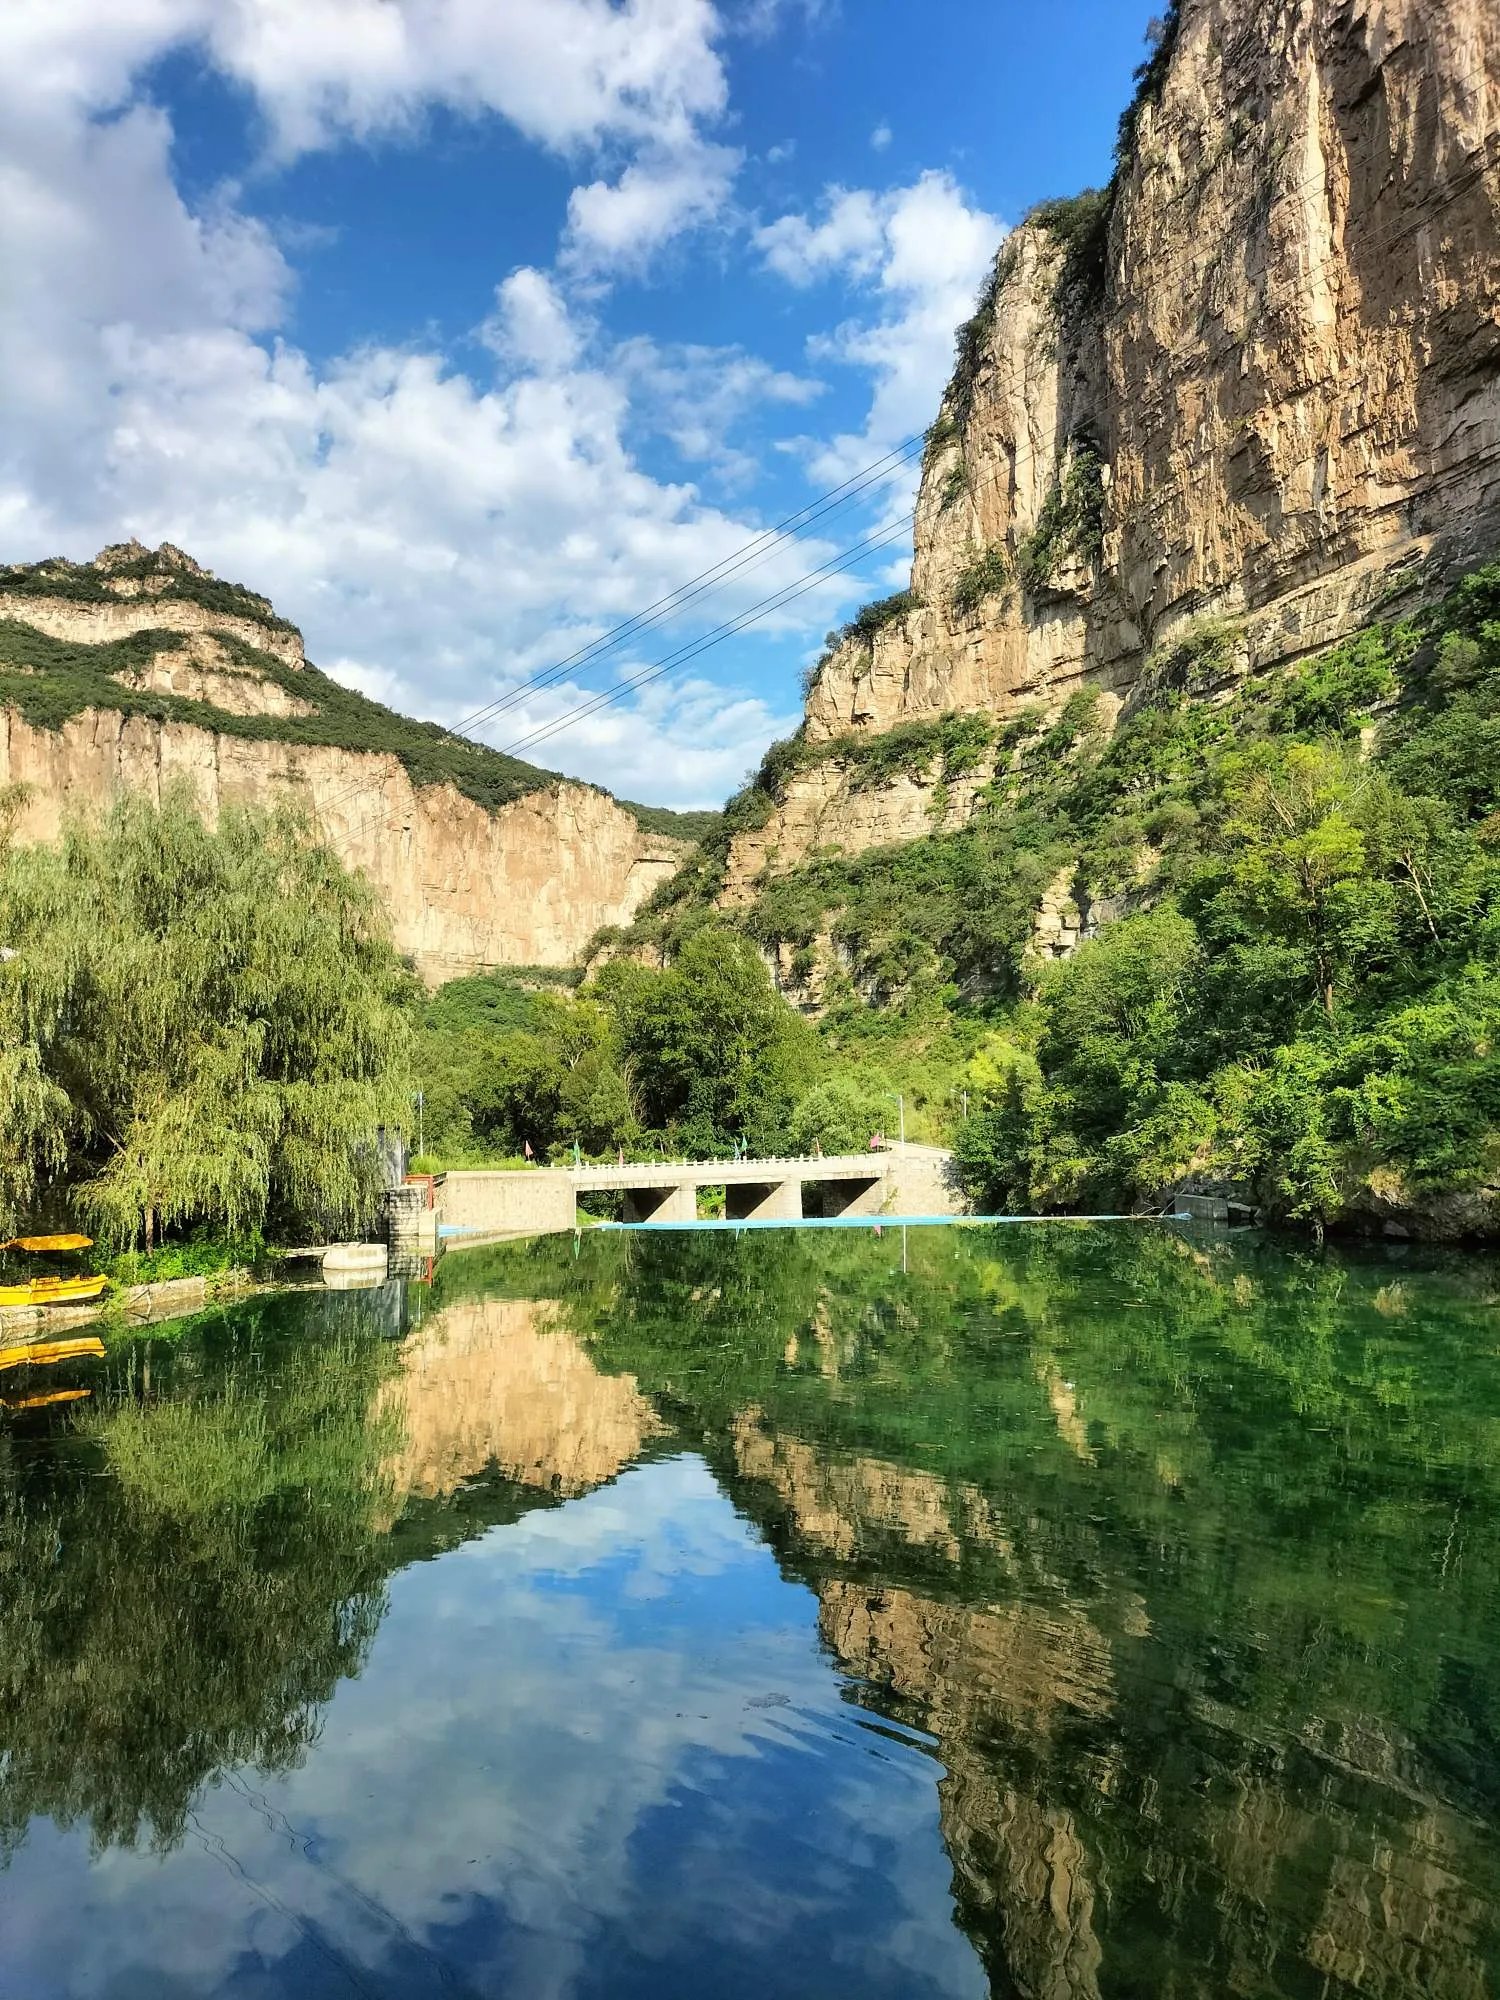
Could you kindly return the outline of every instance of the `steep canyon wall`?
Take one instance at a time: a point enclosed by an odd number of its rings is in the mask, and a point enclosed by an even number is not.
[[[1237,672],[1260,671],[1329,643],[1387,607],[1415,605],[1500,543],[1500,13],[1482,0],[1182,0],[1128,120],[1112,189],[1042,210],[1004,242],[930,437],[917,506],[911,604],[875,631],[851,634],[825,658],[808,697],[803,744],[836,747],[957,710],[1007,719],[1033,704],[1054,715],[1074,689],[1098,688],[1108,713],[1127,701],[1153,657],[1209,621],[1232,621]],[[793,867],[820,845],[852,853],[964,819],[972,793],[902,780],[876,798],[828,754],[792,773],[768,823],[736,839],[723,900],[745,902],[756,874]]]

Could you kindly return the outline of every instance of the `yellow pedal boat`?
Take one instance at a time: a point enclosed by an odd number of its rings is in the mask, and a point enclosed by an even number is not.
[[[26,1411],[86,1399],[92,1395],[92,1391],[84,1387],[71,1387],[16,1397],[0,1397],[0,1409],[11,1411]]]
[[[93,1239],[86,1235],[75,1233],[53,1234],[55,1235],[19,1236],[0,1244],[0,1250],[18,1249],[30,1252],[44,1252],[69,1251],[93,1246]]]
[[[22,1307],[84,1302],[97,1298],[109,1282],[104,1276],[80,1276],[76,1277],[43,1277],[16,1284],[0,1285],[0,1307]]]
[[[0,1347],[0,1371],[20,1366],[47,1365],[66,1360],[81,1358],[102,1358],[106,1352],[103,1343],[97,1336],[82,1336],[65,1340],[26,1343]]]

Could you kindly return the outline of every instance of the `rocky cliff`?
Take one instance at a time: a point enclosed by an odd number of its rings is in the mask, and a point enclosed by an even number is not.
[[[300,634],[255,594],[221,582],[169,545],[154,553],[129,544],[105,551],[90,565],[54,563],[0,570],[0,784],[25,787],[19,838],[54,839],[68,809],[97,803],[128,787],[158,797],[175,779],[187,782],[210,818],[228,803],[294,800],[348,863],[368,874],[386,902],[396,942],[431,983],[492,965],[570,965],[597,928],[628,921],[645,897],[677,867],[688,843],[642,821],[610,796],[391,713],[323,675],[305,661]]]
[[[823,660],[810,691],[803,731],[768,791],[769,805],[732,843],[721,901],[744,905],[763,871],[782,874],[822,848],[847,855],[964,822],[978,791],[1011,754],[1003,726],[1021,715],[1056,717],[1073,691],[1095,689],[1106,723],[1127,703],[1151,664],[1196,632],[1222,630],[1231,677],[1263,672],[1335,640],[1386,606],[1417,604],[1500,541],[1500,21],[1491,0],[1186,0],[1171,10],[1122,127],[1118,171],[1109,189],[1042,207],[1004,242],[974,318],[959,332],[957,366],[930,435],[917,507],[911,591],[863,613]],[[868,741],[958,714],[983,714],[1002,728],[953,781],[936,745],[916,743],[908,768],[888,784],[868,780]]]

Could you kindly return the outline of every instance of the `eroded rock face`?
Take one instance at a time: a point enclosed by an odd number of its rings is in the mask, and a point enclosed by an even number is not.
[[[350,866],[364,872],[382,895],[396,942],[431,984],[495,965],[573,965],[596,930],[626,923],[688,851],[688,843],[648,832],[606,793],[539,775],[539,789],[494,810],[482,806],[449,784],[416,786],[398,756],[285,740],[102,707],[82,709],[54,731],[0,707],[0,784],[27,788],[17,838],[55,840],[69,809],[98,807],[127,789],[158,800],[173,782],[185,781],[210,821],[228,804],[297,803]],[[89,647],[151,631],[182,632],[183,640],[110,675],[125,689],[188,699],[232,717],[298,718],[314,713],[317,676],[308,675],[308,699],[253,667],[257,653],[299,670],[305,667],[301,638],[252,593],[217,586],[222,596],[264,613],[268,622],[169,594],[182,575],[214,588],[216,581],[178,550],[106,549],[92,566],[56,565],[62,585],[82,576],[103,601],[8,589],[0,594],[0,616],[22,628],[11,669],[31,676],[47,668],[26,661],[26,630]]]
[[[289,692],[276,682],[237,666],[214,633],[191,633],[179,649],[155,655],[150,662],[112,676],[123,686],[138,692],[157,692],[203,703],[235,715],[308,716],[315,712],[314,704]]]
[[[1327,644],[1392,604],[1414,605],[1500,543],[1500,11],[1488,0],[1186,0],[1158,99],[1144,101],[1092,283],[1046,223],[1027,224],[1001,246],[996,297],[934,427],[918,500],[912,585],[920,607],[833,652],[808,696],[805,734],[815,744],[963,709],[1008,718],[1032,703],[1051,714],[1081,685],[1126,698],[1152,652],[1207,619],[1235,619],[1239,672],[1253,672]],[[756,872],[793,867],[819,845],[853,853],[961,822],[969,801],[928,778],[854,795],[827,762],[796,776],[769,826],[736,839],[724,901],[746,902]],[[1087,519],[1084,533],[1057,532],[1058,505],[1073,498]],[[975,564],[988,554],[987,587],[975,595]]]
[[[646,833],[613,799],[582,786],[557,784],[490,812],[447,785],[416,788],[398,758],[246,738],[109,711],[89,710],[54,732],[34,727],[14,712],[0,711],[0,786],[19,781],[30,790],[17,830],[21,840],[54,840],[68,807],[134,789],[157,799],[174,779],[187,779],[210,819],[227,803],[267,804],[282,796],[303,804],[346,862],[370,876],[389,912],[396,945],[412,955],[429,984],[496,965],[566,965],[576,961],[593,930],[625,921],[678,864],[684,844]]]
[[[306,664],[300,634],[270,630],[252,621],[218,613],[191,602],[165,603],[138,598],[117,603],[81,604],[19,596],[5,599],[2,613],[59,640],[95,645],[116,641],[149,626],[195,636],[226,633],[273,655],[285,665],[297,668]]]
[[[1252,666],[1333,640],[1371,610],[1395,566],[1456,566],[1500,539],[1500,169],[1492,137],[1500,114],[1500,16],[1488,0],[1256,0],[1187,0],[1159,102],[1147,101],[1107,233],[1108,287],[1091,303],[1087,285],[1066,283],[1064,245],[1042,224],[1020,229],[1002,249],[997,302],[968,395],[949,396],[922,483],[912,584],[926,606],[835,657],[809,699],[808,732],[818,738],[954,708],[1012,709],[1023,699],[1055,700],[1081,679],[1128,687],[1147,648],[1205,613],[1248,617]],[[998,545],[1015,564],[1083,443],[1099,454],[1102,489],[1099,561],[1063,547],[1044,585],[989,596],[970,614],[953,609],[953,586],[976,552]]]

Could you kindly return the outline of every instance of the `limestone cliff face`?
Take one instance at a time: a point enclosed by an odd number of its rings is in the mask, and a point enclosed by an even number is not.
[[[566,965],[575,962],[594,929],[627,921],[656,884],[675,870],[684,845],[646,832],[612,798],[582,786],[559,783],[489,812],[448,785],[416,788],[398,758],[239,737],[110,711],[89,710],[54,732],[31,725],[13,711],[0,712],[0,785],[20,781],[30,790],[18,837],[54,839],[68,807],[129,789],[157,798],[176,777],[188,780],[210,818],[226,803],[267,803],[281,796],[303,804],[346,862],[368,874],[389,910],[395,940],[431,984],[497,964]]]
[[[399,755],[298,740],[279,725],[316,717],[327,681],[306,668],[300,634],[272,616],[264,600],[220,584],[173,549],[150,555],[126,545],[89,565],[81,587],[98,591],[96,602],[24,587],[0,592],[6,647],[0,673],[12,676],[11,706],[0,693],[0,784],[26,787],[18,838],[54,840],[69,809],[97,806],[125,789],[157,798],[176,781],[185,781],[210,820],[227,804],[294,801],[349,864],[369,876],[388,910],[394,938],[430,984],[495,965],[572,965],[597,928],[626,923],[687,852],[687,842],[645,831],[633,815],[605,793],[537,771],[534,788],[494,809],[478,803],[450,782],[416,784]],[[25,696],[59,671],[43,640],[65,641],[101,692],[62,721],[27,717]],[[200,590],[209,602],[142,587],[141,571]],[[121,643],[149,633],[154,650]]]
[[[810,691],[804,734],[814,744],[964,709],[1007,717],[1031,703],[1053,713],[1079,685],[1126,699],[1149,655],[1201,619],[1234,618],[1241,672],[1267,667],[1334,640],[1399,594],[1409,604],[1500,542],[1500,10],[1477,0],[1182,0],[1109,202],[1065,205],[1015,231],[1000,250],[993,286],[960,342],[960,364],[931,436],[917,508],[912,608],[875,633],[837,646]],[[744,900],[755,872],[793,866],[819,844],[857,851],[924,831],[936,774],[879,802],[849,795],[835,760],[801,772],[769,826],[736,840],[725,901]],[[950,788],[938,816],[961,818],[967,802]]]

